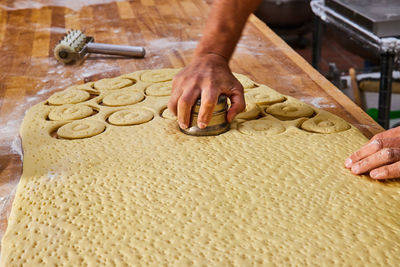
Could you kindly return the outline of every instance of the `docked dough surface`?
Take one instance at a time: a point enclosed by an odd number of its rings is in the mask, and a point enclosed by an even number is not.
[[[27,112],[20,131],[24,150],[23,171],[2,243],[1,266],[132,266],[230,266],[294,265],[298,266],[345,265],[397,265],[400,260],[400,244],[398,239],[400,228],[400,185],[398,181],[378,182],[363,176],[352,175],[343,165],[345,158],[368,140],[354,127],[342,119],[239,76],[246,86],[248,109],[232,123],[230,130],[222,135],[209,137],[193,137],[180,132],[174,116],[166,108],[170,91],[156,84],[170,83],[177,69],[139,71],[114,78],[72,87],[34,106]],[[306,106],[313,112],[282,120],[264,110],[286,101]],[[60,115],[82,113],[73,109],[73,105],[89,107],[95,112],[75,117]],[[127,92],[140,97],[136,98],[126,97]]]

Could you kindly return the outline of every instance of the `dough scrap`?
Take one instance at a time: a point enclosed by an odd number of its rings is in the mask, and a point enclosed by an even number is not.
[[[314,108],[315,117],[283,121],[263,112],[255,118],[235,119],[229,131],[221,135],[208,137],[193,137],[180,132],[176,121],[171,120],[166,109],[169,97],[147,96],[143,101],[124,108],[101,105],[100,101],[112,92],[99,89],[99,96],[84,103],[99,113],[73,122],[46,120],[47,116],[55,107],[44,101],[27,110],[20,132],[24,153],[23,171],[8,221],[8,226],[2,240],[0,266],[201,266],[344,266],[396,266],[400,260],[400,245],[397,231],[400,227],[400,214],[396,208],[400,202],[400,181],[378,182],[363,176],[356,176],[342,166],[345,158],[368,141],[355,127],[327,112]],[[152,119],[137,126],[117,126],[109,122],[109,117],[127,109],[144,109],[152,113]],[[149,71],[140,71],[122,76],[138,82],[121,90],[142,93],[149,86],[160,81],[142,81],[140,76]],[[309,124],[326,127],[326,121],[339,125],[338,132],[316,133],[310,131]],[[292,99],[268,88],[268,94],[278,96],[279,102]],[[261,106],[258,98],[248,98],[247,106]],[[72,130],[72,134],[56,137],[54,131]],[[85,134],[86,126],[95,130]],[[165,76],[172,77],[168,69]]]
[[[141,102],[145,97],[142,93],[133,91],[117,91],[109,94],[108,94],[103,98],[102,103],[107,106],[119,106],[132,105]]]
[[[91,137],[99,134],[103,132],[106,128],[105,123],[93,120],[84,120],[80,121],[75,121],[64,125],[57,130],[57,135],[60,137],[67,139],[78,139]]]
[[[255,119],[260,115],[261,111],[260,107],[257,104],[253,103],[247,103],[244,111],[236,115],[235,119],[245,119],[243,120]]]
[[[246,76],[242,74],[237,74],[235,73],[234,75],[236,78],[242,85],[245,91],[249,89],[251,89],[255,87],[256,86],[254,82]]]
[[[90,94],[84,90],[70,89],[71,90],[67,90],[59,92],[58,92],[49,97],[48,102],[49,104],[53,105],[74,104],[86,101],[90,98]]]
[[[164,83],[159,83],[150,85],[146,90],[146,95],[153,96],[167,96],[171,95],[172,87],[172,82],[162,82]]]
[[[91,107],[84,105],[79,105],[65,104],[67,105],[58,106],[52,109],[49,114],[49,119],[54,121],[71,120],[83,119],[93,114],[93,110]]]
[[[295,101],[291,100],[293,101],[286,101],[282,103],[280,103],[274,104],[268,107],[265,111],[270,114],[282,120],[291,120],[303,117],[310,117],[314,114],[314,110],[309,106],[306,104],[299,101]]]
[[[245,92],[245,98],[246,102],[250,103],[254,103],[260,105],[272,104],[284,101],[286,100],[285,96],[282,95],[268,87],[264,85],[262,85],[258,87],[251,90],[247,92]]]
[[[99,90],[114,90],[123,88],[129,86],[133,84],[133,81],[129,79],[125,78],[104,78],[94,83],[94,88],[98,89]]]
[[[319,113],[314,117],[303,122],[301,126],[301,128],[307,131],[313,132],[316,133],[322,133],[326,134],[335,133],[343,131],[350,129],[350,125],[347,122],[340,118],[330,113],[321,111],[320,113]]]
[[[153,119],[154,115],[151,111],[141,108],[137,108],[133,109],[126,109],[118,111],[110,115],[108,119],[109,123],[115,125],[121,126],[126,125],[136,125],[144,123],[149,121]]]

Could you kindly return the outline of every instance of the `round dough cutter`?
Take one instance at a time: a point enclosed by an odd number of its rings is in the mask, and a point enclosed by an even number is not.
[[[199,97],[192,109],[191,116],[190,124],[188,128],[184,129],[180,128],[182,132],[188,135],[197,136],[213,136],[221,134],[229,130],[230,125],[227,121],[226,117],[228,108],[227,99],[226,95],[220,95],[217,103],[213,111],[212,117],[207,127],[202,129],[197,126],[197,121],[200,109],[201,100]]]

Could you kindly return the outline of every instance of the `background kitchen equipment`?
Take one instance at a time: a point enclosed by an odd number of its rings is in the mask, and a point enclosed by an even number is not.
[[[307,45],[307,41],[304,37],[307,33],[311,31],[312,13],[310,5],[310,0],[263,0],[260,5],[255,14],[277,33],[282,38],[291,46],[300,47],[304,47]]]

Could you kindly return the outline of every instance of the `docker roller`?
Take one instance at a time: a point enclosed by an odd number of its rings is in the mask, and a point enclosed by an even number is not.
[[[94,43],[94,38],[90,36],[86,36],[82,31],[78,30],[70,30],[59,42],[56,46],[54,50],[54,55],[57,60],[65,64],[67,64],[84,58],[86,54],[91,53],[114,55],[142,58],[145,56],[145,51],[144,47],[117,45],[98,43]]]

